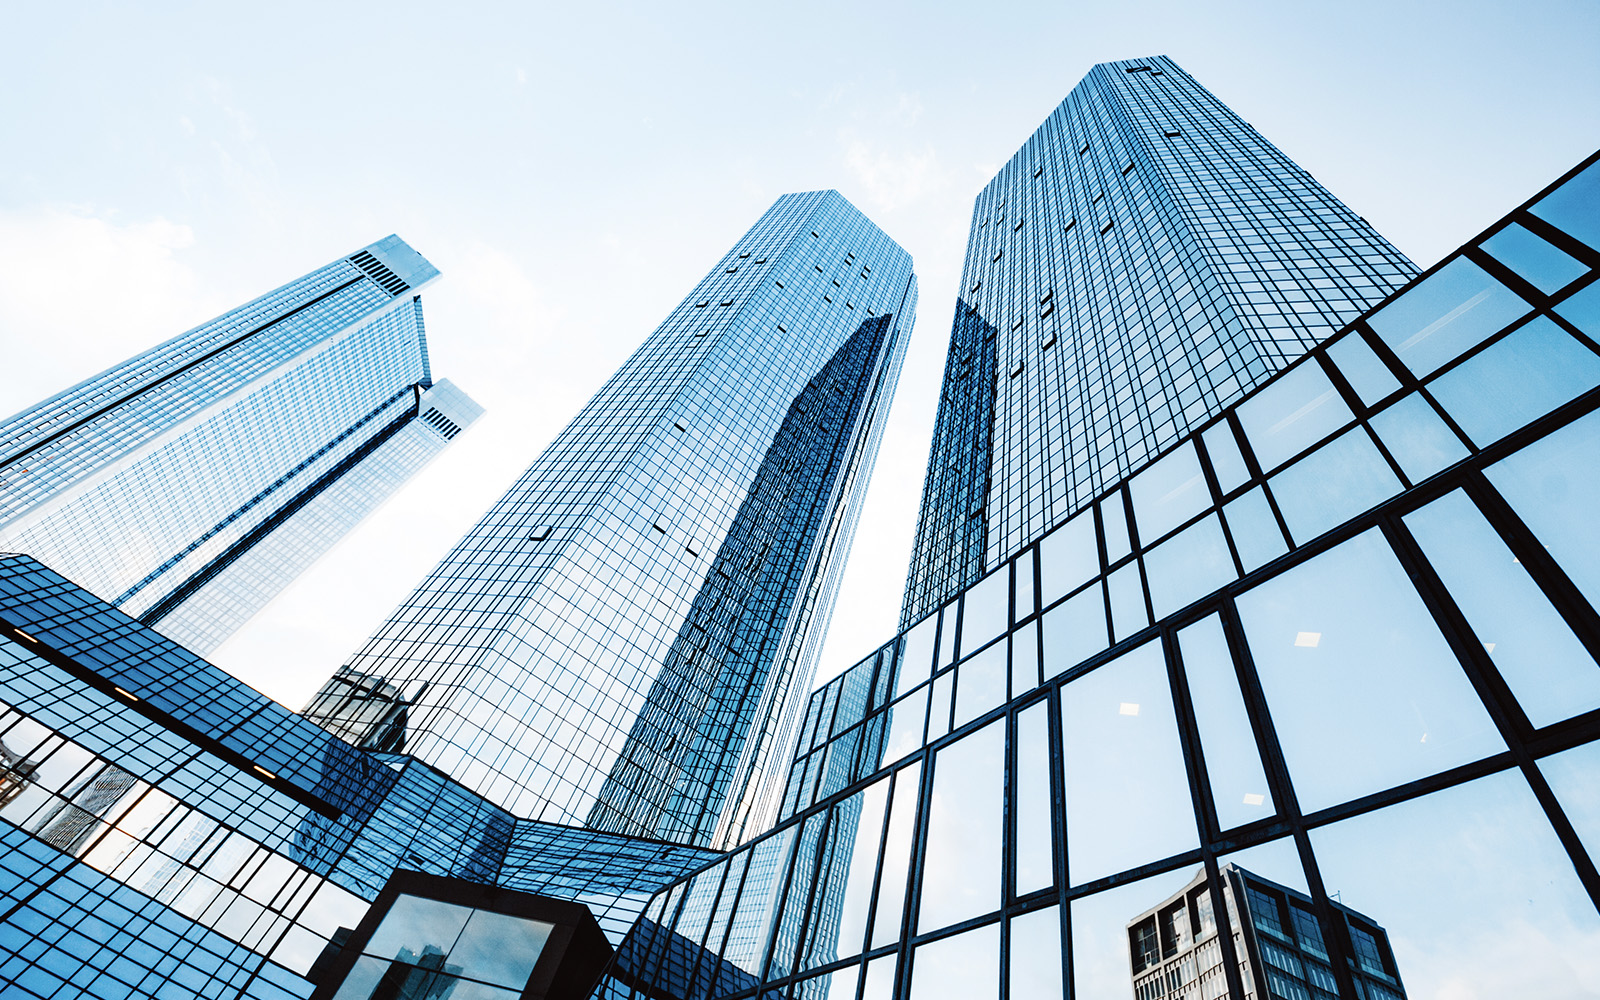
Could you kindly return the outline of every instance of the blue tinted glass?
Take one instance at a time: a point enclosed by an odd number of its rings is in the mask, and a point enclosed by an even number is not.
[[[1114,641],[1119,641],[1149,625],[1137,560],[1127,564],[1107,577],[1107,592],[1110,603]]]
[[[1470,438],[1481,447],[1491,443],[1600,383],[1600,358],[1542,315],[1430,384],[1430,391]]]
[[[1580,290],[1555,307],[1555,312],[1582,332],[1592,337],[1600,337],[1600,282],[1596,282]]]
[[[1160,641],[1150,641],[1064,686],[1061,703],[1067,826],[1068,875],[1074,886],[1191,848],[1197,843],[1197,834],[1170,696],[1170,688]]]
[[[1528,304],[1465,257],[1450,262],[1369,318],[1368,323],[1415,375],[1425,376],[1489,337],[1530,311]]]
[[[937,613],[926,617],[906,633],[900,663],[896,694],[902,694],[929,678],[932,671],[932,660],[938,624]]]
[[[1006,565],[991,573],[967,591],[963,604],[961,639],[963,656],[1007,630],[1008,620],[1010,566]]]
[[[1592,858],[1600,855],[1600,787],[1595,780],[1595,775],[1600,773],[1600,742],[1593,742],[1541,759],[1537,765],[1550,785],[1562,809]]]
[[[1006,722],[1001,718],[939,750],[934,757],[933,782],[927,824],[917,931],[926,932],[995,910],[1000,903],[1005,741]]]
[[[1468,456],[1468,450],[1421,395],[1414,392],[1371,418],[1371,426],[1410,481],[1416,483]]]
[[[1600,249],[1600,161],[1586,168],[1561,187],[1535,204],[1531,209],[1532,214],[1554,225],[1592,247]]]
[[[1271,470],[1322,439],[1352,419],[1353,415],[1319,365],[1309,360],[1275,381],[1238,407],[1237,414],[1262,470]]]
[[[1023,895],[1046,887],[1054,883],[1052,817],[1053,809],[1051,789],[1048,702],[1041,701],[1017,715],[1015,799],[1012,807],[1016,820],[1015,893]]]
[[[1043,669],[1045,678],[1054,677],[1108,647],[1106,611],[1102,590],[1099,584],[1094,584],[1043,615]]]
[[[997,997],[999,989],[999,924],[995,923],[916,947],[913,956],[911,989],[909,995],[912,1000],[969,1000],[973,997]]]
[[[1517,223],[1513,223],[1482,244],[1482,249],[1547,295],[1553,293],[1588,271],[1586,266]]]
[[[1301,545],[1401,491],[1401,483],[1363,429],[1356,427],[1277,475],[1269,482],[1291,536]]]
[[[1225,493],[1231,492],[1249,480],[1249,472],[1230,424],[1226,421],[1219,421],[1202,434],[1203,441],[1221,490]]]
[[[1007,642],[999,641],[962,663],[957,669],[958,681],[952,728],[958,728],[1005,702],[1007,695]]]
[[[1036,687],[1041,681],[1037,636],[1037,623],[1032,622],[1013,633],[1010,640],[1012,646],[1011,661],[1011,695],[1015,697]]]
[[[1459,489],[1408,515],[1403,519],[1534,725],[1543,726],[1600,706],[1600,669],[1475,505]]]
[[[1594,457],[1600,454],[1600,412],[1591,413],[1487,468],[1485,474],[1592,604],[1600,608],[1600,519],[1595,518],[1595,498],[1600,495],[1600,464]]]
[[[1135,513],[1135,524],[1142,544],[1148,545],[1211,505],[1211,498],[1193,443],[1185,443],[1144,470],[1130,481],[1129,490]]]
[[[1145,555],[1144,562],[1155,618],[1159,620],[1230,582],[1237,576],[1218,518],[1213,514],[1184,530]]]
[[[1256,487],[1226,505],[1223,513],[1245,572],[1250,572],[1288,551],[1288,546],[1267,501],[1264,488]]]
[[[1010,995],[1019,1000],[1060,1000],[1063,996],[1063,972],[1061,932],[1061,915],[1058,907],[1052,906],[1012,918],[1010,930]]]
[[[1236,603],[1300,805],[1309,812],[1474,760],[1505,748],[1475,693],[1405,573],[1377,530],[1369,530],[1287,571],[1241,596]]]
[[[924,725],[927,713],[928,687],[924,686],[903,698],[888,709],[889,719],[889,729],[885,741],[882,759],[885,764],[892,762],[920,747],[923,743]]]
[[[1112,563],[1125,556],[1131,551],[1131,542],[1129,534],[1125,508],[1121,492],[1117,490],[1099,504],[1104,531],[1106,556],[1108,563]]]
[[[1091,509],[1082,512],[1042,540],[1039,546],[1041,585],[1041,604],[1048,604],[1099,574],[1100,565],[1093,513]]]
[[[1178,632],[1179,645],[1219,822],[1223,830],[1272,815],[1275,809],[1240,691],[1234,665],[1218,617],[1213,615]]]
[[[1400,383],[1359,333],[1351,332],[1328,347],[1327,353],[1364,403],[1370,407],[1400,388]]]

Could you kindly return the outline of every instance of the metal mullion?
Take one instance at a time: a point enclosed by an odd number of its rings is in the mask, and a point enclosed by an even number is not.
[[[1512,213],[1510,219],[1592,269],[1600,269],[1600,248],[1593,247],[1525,209]],[[1529,202],[1530,209],[1534,202]]]
[[[1236,579],[1246,575],[1231,528],[1227,523],[1227,519],[1221,516],[1226,500],[1213,466],[1201,432],[1196,432],[1189,436],[1197,453],[1205,480],[1213,501],[1208,512],[1215,512],[1223,529],[1225,541],[1235,568]],[[1198,520],[1202,520],[1208,514],[1202,514]]]
[[[1350,997],[1358,996],[1351,972],[1353,950],[1343,918],[1332,906],[1323,883],[1289,771],[1266,701],[1236,606],[1231,598],[1222,603],[1222,620],[1225,634],[1241,684],[1246,710],[1256,737],[1258,749],[1278,812],[1290,829],[1317,915],[1327,931],[1329,956],[1341,994]],[[1245,923],[1241,906],[1241,927]]]

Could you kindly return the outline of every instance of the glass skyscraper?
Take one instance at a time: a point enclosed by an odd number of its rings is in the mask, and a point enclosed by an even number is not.
[[[327,265],[0,422],[0,551],[26,551],[156,629],[202,654],[215,648],[481,414],[479,407],[447,381],[432,381],[418,290],[439,273],[402,240],[392,236]]]
[[[1600,991],[1591,955],[1600,939],[1600,816],[1592,790],[1600,759],[1600,528],[1593,512],[1600,444],[1600,153],[1420,275],[1240,123],[1221,112],[1152,120],[1131,116],[1129,96],[1177,115],[1198,91],[1168,60],[1098,66],[1073,99],[1103,118],[1055,155],[1102,155],[1108,165],[1068,222],[1018,195],[1057,168],[1030,145],[981,198],[941,418],[997,463],[983,542],[954,561],[919,550],[905,631],[810,697],[776,827],[657,894],[617,954],[596,995],[611,998],[1210,1000],[1215,997],[1380,1000],[1456,993],[1576,998]],[[1137,267],[1102,266],[1102,285],[1080,294],[1046,252],[1004,277],[1026,291],[992,290],[993,270],[1029,230],[1110,239],[1118,230],[1152,231],[1167,195],[1151,191],[1151,172],[1207,177],[1224,147],[1251,182],[1206,189],[1213,231],[1229,246],[1257,208],[1281,222],[1250,225],[1273,250],[1197,279],[1178,246]],[[1178,317],[1261,305],[1234,340],[1166,341],[1166,325],[1131,332],[1109,320],[1194,292]],[[1025,434],[1014,443],[1007,398],[1018,381]],[[1095,430],[1124,390],[1141,408]],[[1080,358],[1076,382],[1048,375],[1052,359]],[[1040,331],[1069,300],[1082,306],[1072,325]],[[1073,472],[1063,478],[1022,460],[1034,450]],[[969,301],[992,291],[1006,308],[966,314]],[[951,538],[935,502],[923,537]],[[963,468],[931,471],[929,497]],[[1213,131],[1189,154],[1182,145],[1202,124]],[[936,436],[934,464],[960,448]]]
[[[911,258],[834,190],[784,195],[739,240],[343,669],[388,686],[406,708],[405,749],[518,816],[701,845],[734,843],[772,818],[798,706],[806,695],[841,564],[911,328],[916,293]]]
[[[976,198],[901,622],[903,628],[1056,525],[1411,278],[1418,269],[1360,218],[1169,59],[1161,57],[1095,66]]]

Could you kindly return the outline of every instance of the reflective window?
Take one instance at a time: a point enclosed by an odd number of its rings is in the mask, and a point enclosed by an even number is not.
[[[1168,678],[1160,641],[1150,641],[1064,686],[1061,705],[1066,800],[1068,872],[1072,885],[1081,884],[1194,847],[1198,843],[1190,796],[1171,703]]]
[[[1106,611],[1101,587],[1096,583],[1043,615],[1044,673],[1046,678],[1055,676],[1108,647]]]
[[[1003,640],[993,644],[958,667],[957,689],[952,727],[958,728],[1005,702],[1007,697],[1007,643]]]
[[[917,928],[921,934],[989,912],[1000,905],[1001,847],[1002,836],[1005,724],[1002,718],[939,750],[935,756]]]
[[[1135,523],[1142,543],[1148,545],[1211,505],[1211,498],[1193,443],[1186,443],[1143,470],[1129,482],[1129,491],[1135,514]]]
[[[1073,1000],[1127,1000],[1134,995],[1128,923],[1140,913],[1183,890],[1192,873],[1185,870],[1172,872],[1073,900],[1070,907],[1072,958]],[[1159,937],[1155,935],[1156,955],[1161,954]]]
[[[1015,798],[1013,806],[1016,828],[1015,892],[1020,896],[1054,884],[1053,859],[1052,808],[1048,703],[1040,702],[1018,714],[1017,723]]]
[[[1329,346],[1326,352],[1364,403],[1370,407],[1400,388],[1399,381],[1358,332],[1351,332]]]
[[[1371,426],[1409,480],[1415,484],[1469,455],[1468,449],[1443,421],[1422,394],[1412,393],[1371,418]]]
[[[957,602],[953,601],[944,608],[939,641],[939,654],[935,662],[935,670],[940,669],[954,662],[955,656],[957,611],[958,607]]]
[[[1481,248],[1547,295],[1554,293],[1588,271],[1586,266],[1517,223],[1512,223],[1503,230],[1483,243]]]
[[[1060,1000],[1063,996],[1063,965],[1059,907],[1052,906],[1011,918],[1010,926],[1010,965],[1009,974],[1010,996],[1019,1000]]]
[[[1212,615],[1178,632],[1179,645],[1219,824],[1223,830],[1272,815],[1275,809],[1219,617]]]
[[[1226,420],[1217,422],[1202,434],[1203,442],[1221,491],[1228,493],[1247,482],[1251,477],[1230,424]]]
[[[1600,283],[1594,283],[1572,295],[1555,308],[1555,312],[1581,331],[1593,337],[1600,337]]]
[[[1406,516],[1404,521],[1535,727],[1543,726],[1600,706],[1600,669],[1476,506],[1459,489]]]
[[[999,924],[995,923],[917,947],[913,954],[910,1000],[970,1000],[974,998],[998,996],[999,988]]]
[[[1145,604],[1138,562],[1132,561],[1110,574],[1106,580],[1108,597],[1110,602],[1114,641],[1119,641],[1147,626],[1149,619]]]
[[[1288,545],[1267,501],[1264,488],[1256,487],[1224,506],[1223,513],[1245,572],[1251,572],[1288,551]]]
[[[920,763],[915,763],[897,772],[888,827],[885,836],[885,846],[871,939],[874,948],[894,942],[900,938],[911,848],[919,793]]]
[[[1010,641],[1012,646],[1011,663],[1011,690],[1013,698],[1035,688],[1041,682],[1036,623],[1029,623],[1012,634]]]
[[[927,735],[924,742],[932,742],[949,732],[949,728],[955,677],[955,671],[948,671],[936,677],[930,689]]]
[[[1499,283],[1470,260],[1460,256],[1401,295],[1367,320],[1369,324],[1415,375],[1425,376],[1530,312],[1529,304]]]
[[[1485,474],[1592,604],[1600,607],[1600,521],[1595,518],[1595,498],[1600,496],[1600,463],[1594,460],[1600,453],[1600,411],[1584,416],[1486,469]]]
[[[1020,620],[1032,614],[1036,609],[1034,601],[1034,551],[1030,549],[1014,561],[1015,573],[1015,619]]]
[[[523,990],[554,926],[550,923],[486,911],[402,893],[397,898],[362,950],[364,954],[337,992],[338,1000],[363,1000],[378,996],[452,996],[514,998]]]
[[[1480,446],[1492,443],[1600,383],[1600,358],[1542,315],[1431,383],[1430,390],[1471,439]]]
[[[967,591],[964,599],[961,635],[962,651],[963,655],[977,648],[1005,631],[1008,625],[1008,616],[1010,568],[1008,564],[991,573]]]
[[[1593,247],[1600,248],[1600,164],[1592,164],[1555,191],[1543,198],[1530,209],[1531,213]]]
[[[1039,546],[1042,604],[1048,604],[1099,574],[1100,565],[1093,513],[1092,509],[1084,511],[1042,540]]]
[[[897,690],[897,694],[902,694],[924,681],[931,675],[938,620],[938,614],[930,614],[905,634]]]
[[[1403,981],[1405,996],[1442,997],[1468,983],[1476,995],[1486,997],[1580,997],[1596,988],[1592,965],[1575,957],[1596,955],[1600,919],[1524,779],[1515,771],[1507,771],[1310,832],[1324,885],[1340,904],[1360,914],[1350,920],[1358,970],[1393,989],[1395,979]],[[1392,954],[1382,946],[1386,938],[1395,944]]]
[[[1121,492],[1117,490],[1100,503],[1100,509],[1104,532],[1106,558],[1109,565],[1130,553],[1131,547],[1125,508]]]
[[[1271,470],[1317,442],[1352,419],[1353,415],[1319,365],[1308,359],[1238,406],[1237,414],[1262,469]]]
[[[1398,493],[1403,486],[1362,427],[1355,427],[1272,478],[1271,487],[1290,534],[1297,543],[1307,542]]]
[[[884,777],[835,808],[836,849],[848,850],[848,863],[842,882],[831,880],[819,892],[819,904],[830,909],[832,900],[839,899],[839,915],[832,955],[825,950],[815,955],[814,964],[822,964],[835,958],[856,954],[861,950],[876,869],[889,781]]]
[[[1592,742],[1539,760],[1538,766],[1559,802],[1561,808],[1592,859],[1600,856],[1600,787],[1595,780],[1595,775],[1600,774],[1600,742]]]
[[[1399,563],[1375,528],[1314,557],[1242,595],[1236,602],[1275,727],[1301,806],[1309,812],[1462,764],[1504,749],[1482,705]]]
[[[927,711],[928,687],[924,686],[888,708],[889,728],[885,739],[882,760],[885,764],[891,763],[922,746]]]
[[[1213,514],[1189,527],[1145,554],[1144,561],[1155,618],[1159,620],[1216,590],[1236,578],[1233,562],[1217,516]]]

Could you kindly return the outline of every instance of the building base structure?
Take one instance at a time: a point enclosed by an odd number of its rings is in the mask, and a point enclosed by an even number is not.
[[[1600,482],[1600,153],[1096,497],[1089,504],[811,696],[777,828],[657,894],[615,956],[598,998],[787,997],[814,1000],[1249,997],[1388,999],[1481,990],[1481,994],[1579,998],[1600,988],[1592,956],[1600,942],[1600,817],[1593,790],[1600,763],[1600,524],[1592,514]],[[1178,901],[1193,935],[1210,920],[1206,971],[1180,953]],[[1172,911],[1167,940],[1145,921]]]

